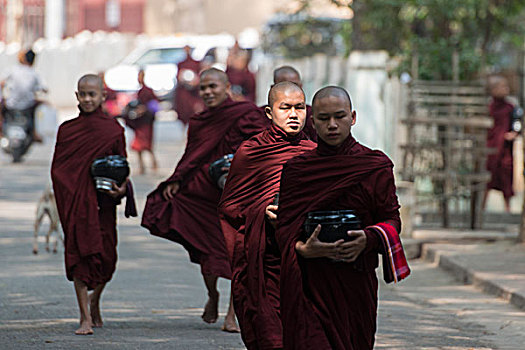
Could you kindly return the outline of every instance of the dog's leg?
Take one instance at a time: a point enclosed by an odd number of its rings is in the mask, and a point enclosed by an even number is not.
[[[47,231],[46,238],[46,251],[49,252],[50,252],[49,244],[50,240],[50,238],[52,231],[52,225],[50,222],[48,233]],[[48,214],[47,212],[46,210],[46,214]]]
[[[56,235],[54,242],[53,249],[53,253],[56,254],[57,252],[57,247],[60,235],[58,230],[55,224],[51,223],[50,226],[50,235],[51,233],[51,232],[55,232],[55,237]]]
[[[34,225],[34,233],[33,250],[33,254],[38,254],[38,230],[40,226],[41,222],[43,218],[43,213],[39,213],[37,216],[37,218]]]

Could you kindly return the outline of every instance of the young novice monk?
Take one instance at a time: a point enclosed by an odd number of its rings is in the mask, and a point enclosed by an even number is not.
[[[292,82],[302,88],[302,80],[300,74],[294,67],[285,65],[280,67],[276,68],[273,73],[273,80],[275,84],[286,81]],[[317,134],[314,127],[313,128],[311,106],[306,104],[306,118],[304,127],[303,132],[307,135],[309,139],[315,142],[317,141]]]
[[[130,182],[126,181],[119,187],[114,185],[114,189],[105,193],[97,191],[89,169],[96,158],[112,155],[122,155],[126,157],[124,131],[117,121],[102,112],[101,105],[105,97],[102,80],[96,75],[85,75],[78,82],[78,90],[76,94],[79,104],[80,113],[77,118],[64,122],[59,129],[51,169],[53,186],[60,218],[65,236],[65,267],[68,280],[73,281],[80,311],[80,326],[75,333],[81,335],[93,334],[93,327],[103,326],[99,305],[101,294],[107,282],[111,279],[116,267],[117,256],[116,207],[124,195],[128,196],[126,207],[126,216],[132,215],[136,216]],[[88,289],[93,291],[88,298]]]
[[[291,158],[315,147],[315,143],[309,141],[302,131],[306,117],[306,108],[304,92],[298,85],[290,82],[281,82],[273,86],[269,93],[266,113],[272,124],[269,129],[244,142],[236,153],[227,180],[219,208],[220,217],[233,269],[232,285],[235,312],[239,320],[243,341],[248,349],[282,349],[282,330],[279,312],[279,286],[280,254],[275,241],[274,229],[277,207],[273,202],[279,190],[280,177],[283,164]]]
[[[313,121],[319,137],[317,148],[294,158],[285,165],[282,172],[276,238],[281,251],[281,315],[283,327],[284,349],[317,350],[364,350],[373,348],[376,328],[377,298],[378,283],[375,270],[378,265],[378,254],[383,254],[383,268],[386,282],[399,281],[410,274],[398,234],[401,226],[391,161],[383,152],[372,150],[358,143],[351,135],[351,127],[356,123],[356,115],[347,92],[340,87],[326,87],[317,92],[313,99]],[[317,238],[322,226],[318,226],[307,240],[303,225],[309,211],[354,210],[362,225],[360,230],[347,231],[350,241],[339,240],[333,243],[322,242]]]

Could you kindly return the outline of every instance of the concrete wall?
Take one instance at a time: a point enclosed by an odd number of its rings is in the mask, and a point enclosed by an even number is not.
[[[148,0],[145,9],[145,32],[149,35],[167,35],[177,33],[209,34],[228,33],[236,35],[249,27],[258,29],[276,12],[280,9],[280,2],[276,0],[255,1],[250,0]]]

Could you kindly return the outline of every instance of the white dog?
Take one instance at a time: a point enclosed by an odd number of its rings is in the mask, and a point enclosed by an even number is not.
[[[55,199],[54,193],[51,186],[48,185],[38,202],[36,213],[36,218],[34,226],[34,233],[33,254],[38,254],[38,232],[43,220],[45,216],[48,216],[50,221],[49,225],[49,229],[46,236],[46,251],[50,252],[49,245],[50,238],[53,232],[56,232],[56,237],[53,248],[53,253],[57,253],[57,246],[59,239],[63,244],[63,239],[60,227],[60,221]]]

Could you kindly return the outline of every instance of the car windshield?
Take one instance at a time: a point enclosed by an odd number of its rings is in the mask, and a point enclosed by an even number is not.
[[[144,65],[157,64],[162,64],[171,63],[176,64],[180,62],[185,59],[186,55],[183,48],[165,48],[161,49],[153,49],[149,50],[137,60],[136,60],[135,64],[140,66]]]

